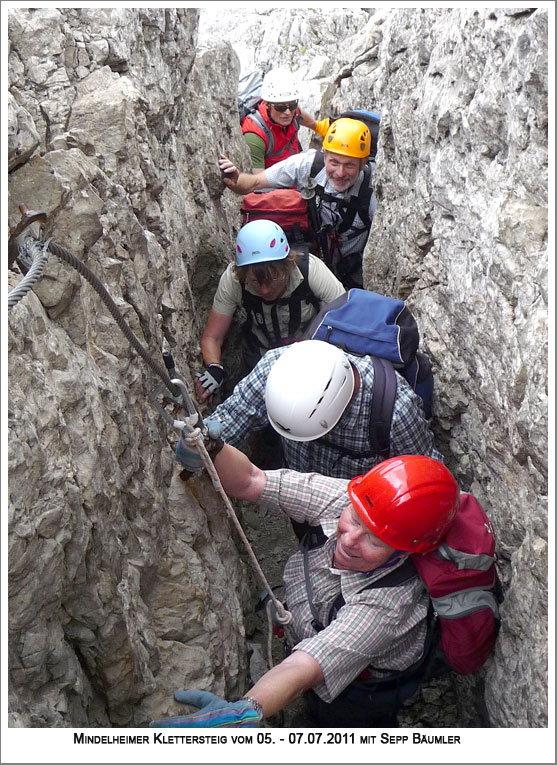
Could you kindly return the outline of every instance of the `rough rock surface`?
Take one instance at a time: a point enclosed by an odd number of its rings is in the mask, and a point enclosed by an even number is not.
[[[158,380],[130,347],[98,296],[73,269],[51,256],[44,278],[9,314],[10,412],[9,496],[9,540],[11,725],[19,726],[132,726],[177,709],[171,695],[175,687],[212,687],[233,696],[243,690],[246,656],[242,610],[247,598],[245,566],[240,562],[224,513],[211,488],[187,491],[172,481],[174,435],[149,405],[147,397]],[[178,370],[189,385],[198,363],[199,307],[204,305],[203,280],[217,277],[231,252],[230,221],[236,216],[236,200],[222,199],[212,135],[238,131],[233,112],[234,94],[214,87],[223,70],[231,82],[237,78],[237,62],[228,46],[217,46],[210,55],[196,55],[196,10],[14,10],[9,14],[10,108],[10,213],[19,220],[18,203],[49,212],[48,234],[100,276],[134,333],[160,363],[163,345],[173,351]],[[230,144],[241,159],[244,149],[237,134]],[[199,92],[208,115],[199,122]]]
[[[220,28],[234,46],[245,70],[283,65],[297,72],[302,84],[302,105],[319,117],[349,108],[372,108],[382,115],[376,182],[379,206],[365,256],[365,287],[406,299],[417,317],[424,347],[433,361],[436,381],[434,428],[448,464],[465,490],[473,491],[488,511],[498,531],[499,570],[506,588],[501,635],[484,683],[488,718],[493,726],[543,726],[547,724],[547,207],[547,12],[543,9],[412,9],[397,11],[268,11],[268,16],[244,13],[233,35]],[[207,10],[201,13],[201,40],[214,35],[221,22]],[[470,682],[459,681],[456,699],[466,699]]]
[[[248,168],[234,110],[239,61],[219,38],[234,43],[242,67],[288,65],[305,80],[302,104],[318,117],[349,107],[371,107],[383,115],[376,183],[379,205],[365,259],[366,287],[406,298],[416,315],[436,372],[435,429],[447,462],[464,488],[477,494],[497,528],[499,568],[506,592],[498,647],[484,674],[431,685],[406,710],[403,725],[541,727],[547,724],[547,12],[542,9],[269,10],[208,18],[202,10],[201,45],[196,50],[198,10],[89,9],[12,10],[9,15],[9,186],[11,215],[20,202],[49,211],[49,235],[98,272],[135,332],[154,355],[167,345],[188,385],[199,361],[196,345],[218,277],[229,257],[239,198],[222,191],[216,167],[215,134],[232,158]],[[77,274],[51,257],[45,278],[9,315],[10,409],[10,724],[32,726],[140,726],[151,716],[175,711],[170,694],[177,685],[204,687],[233,695],[242,691],[245,669],[243,610],[248,602],[246,569],[233,544],[226,517],[205,478],[186,488],[171,476],[173,435],[146,403],[156,379],[130,349],[96,294]],[[248,525],[258,541],[256,514],[246,510]],[[279,551],[266,547],[271,565],[280,568]],[[485,685],[485,711],[474,703]]]

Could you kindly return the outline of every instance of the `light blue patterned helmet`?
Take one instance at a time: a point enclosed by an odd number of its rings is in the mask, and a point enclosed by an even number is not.
[[[279,225],[269,220],[261,219],[247,223],[241,228],[237,236],[235,257],[237,266],[245,266],[259,263],[285,259],[290,251],[290,247],[286,235]]]

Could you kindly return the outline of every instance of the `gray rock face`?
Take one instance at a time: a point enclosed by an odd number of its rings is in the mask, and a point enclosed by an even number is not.
[[[273,20],[243,18],[237,35],[221,28],[241,57],[244,68],[286,65],[297,71],[302,81],[302,104],[315,115],[337,114],[348,108],[369,108],[382,114],[376,181],[378,209],[365,255],[366,288],[406,299],[419,321],[423,346],[433,363],[436,380],[434,428],[447,462],[464,489],[474,492],[496,524],[500,573],[506,588],[502,627],[494,660],[489,665],[485,680],[487,709],[493,726],[526,727],[547,725],[547,174],[547,13],[542,9],[477,10],[413,9],[387,12],[346,11],[342,19],[326,12],[270,11]],[[201,36],[215,35],[218,22],[208,10],[201,13]],[[311,41],[311,29],[326,29],[318,44]]]
[[[546,725],[546,676],[547,440],[547,18],[545,12],[463,11],[405,12],[386,16],[371,93],[385,119],[377,174],[378,213],[366,253],[367,287],[406,297],[418,318],[424,347],[430,354],[436,375],[435,427],[449,466],[486,508],[498,531],[501,572],[507,588],[496,655],[486,674],[486,702],[493,725],[516,727]]]
[[[175,436],[149,406],[148,395],[158,380],[132,350],[97,295],[72,268],[51,256],[44,278],[9,314],[10,411],[9,528],[11,725],[19,726],[143,726],[151,717],[179,711],[171,696],[175,687],[210,687],[233,696],[243,691],[246,657],[242,611],[247,596],[245,567],[240,562],[223,509],[209,484],[187,489],[172,476]],[[17,203],[49,212],[48,234],[92,269],[109,290],[135,334],[160,363],[163,344],[173,352],[180,373],[189,385],[198,363],[199,305],[192,292],[221,271],[231,249],[231,225],[238,203],[222,199],[214,136],[228,133],[240,159],[244,150],[232,109],[234,94],[215,87],[223,70],[231,82],[237,77],[237,62],[226,45],[195,58],[197,11],[91,11],[14,11],[10,13],[10,124],[14,126],[10,147],[10,213],[18,219]],[[199,120],[199,93],[206,116]]]
[[[497,529],[499,569],[505,589],[501,632],[494,656],[481,676],[427,690],[421,695],[438,725],[483,725],[468,709],[481,681],[490,722],[495,727],[547,726],[547,16],[545,9],[404,9],[391,11],[276,9],[214,19],[206,9],[85,9],[10,10],[9,15],[9,212],[17,217],[18,203],[49,212],[48,234],[98,273],[136,334],[155,357],[164,345],[173,351],[179,372],[189,387],[200,360],[197,345],[219,275],[228,261],[239,220],[239,198],[223,191],[215,158],[221,148],[244,168],[249,167],[235,112],[238,67],[289,65],[304,82],[302,104],[318,117],[347,108],[372,108],[382,115],[376,179],[378,209],[365,257],[366,287],[409,300],[435,371],[434,426],[447,463],[463,487],[481,500]],[[71,269],[51,256],[44,278],[9,314],[9,466],[10,724],[14,726],[142,726],[150,717],[179,712],[171,697],[175,687],[204,687],[232,697],[242,691],[247,666],[242,611],[248,602],[248,580],[219,500],[205,477],[186,485],[172,475],[174,435],[147,403],[157,379],[130,348],[94,291]],[[416,706],[408,709],[405,724],[424,725]],[[8,277],[11,287],[22,277],[16,269]]]

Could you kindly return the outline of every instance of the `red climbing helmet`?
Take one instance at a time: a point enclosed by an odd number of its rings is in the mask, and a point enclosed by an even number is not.
[[[347,488],[354,508],[363,521],[378,538],[395,549],[415,553],[426,553],[439,546],[459,507],[459,488],[450,471],[440,462],[428,456],[416,455],[405,455],[388,459],[377,465],[366,474],[352,479]]]

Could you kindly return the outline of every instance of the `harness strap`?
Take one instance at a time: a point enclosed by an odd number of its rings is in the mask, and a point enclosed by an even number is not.
[[[303,562],[306,593],[311,613],[313,617],[312,626],[318,632],[324,629],[326,625],[321,622],[313,598],[313,591],[309,568],[309,552],[323,546],[328,539],[321,526],[310,528],[302,538],[299,545],[299,549],[303,556]],[[375,589],[399,586],[419,575],[410,557],[405,560],[403,564],[379,579],[371,582],[358,591],[363,592],[369,589]],[[336,617],[340,609],[345,603],[345,599],[341,591],[333,602],[329,610],[327,624],[331,623]]]
[[[272,323],[275,340],[274,342],[277,346],[281,344],[281,333],[279,321],[278,316],[278,306],[276,302],[271,308],[270,314]]]
[[[246,311],[247,317],[242,328],[244,332],[250,334],[254,323],[259,327],[265,336],[269,347],[277,347],[282,345],[283,339],[281,334],[277,308],[287,306],[289,309],[288,338],[293,337],[295,332],[301,325],[301,304],[303,300],[312,305],[317,312],[320,308],[320,302],[309,286],[309,254],[306,250],[300,256],[297,263],[303,278],[301,282],[289,297],[281,298],[274,303],[270,311],[273,329],[274,340],[264,320],[263,305],[263,299],[245,290],[245,285],[242,285],[242,304]]]
[[[415,676],[421,681],[444,674],[451,669],[439,646],[440,634],[438,618],[430,599],[427,617],[427,629],[422,656],[408,668],[401,670],[390,670],[385,677],[376,676],[377,671],[384,672],[370,665],[354,683],[375,692],[382,687],[388,687],[394,683],[395,687],[401,681]],[[311,584],[309,570],[309,551],[323,546],[327,539],[321,526],[310,528],[300,542],[299,549],[302,553],[307,597],[313,618],[312,625],[319,632],[327,626],[322,624],[313,601],[313,590]],[[370,582],[359,590],[360,594],[366,590],[400,586],[419,576],[410,555],[403,564],[389,572],[379,579]],[[346,601],[341,591],[330,606],[327,625],[333,621]],[[370,679],[363,679],[366,675]]]

